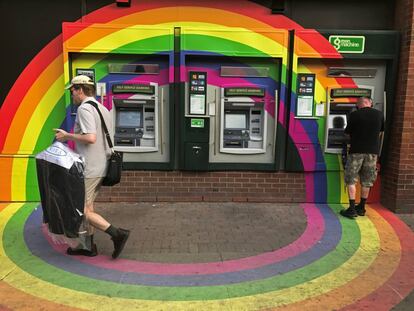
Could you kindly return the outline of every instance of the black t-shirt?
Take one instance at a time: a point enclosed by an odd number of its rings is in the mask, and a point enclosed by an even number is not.
[[[349,134],[351,138],[351,142],[350,153],[355,153],[378,154],[379,152],[380,143],[379,136],[380,132],[384,131],[384,121],[382,112],[373,108],[365,107],[351,113],[349,116],[345,132]]]

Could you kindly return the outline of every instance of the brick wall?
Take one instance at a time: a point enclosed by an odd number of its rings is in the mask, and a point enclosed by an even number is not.
[[[383,172],[382,185],[382,203],[390,209],[396,212],[414,212],[414,45],[413,22],[413,0],[398,0],[396,3],[396,29],[401,32],[401,45],[399,69],[395,103],[391,129],[390,134],[390,144],[388,150],[388,159]]]
[[[206,201],[273,202],[305,202],[306,198],[304,173],[293,173],[277,172],[273,173],[261,172],[185,172],[175,171],[171,172],[149,171],[124,171],[120,185],[112,187],[103,187],[96,201],[121,201],[125,202],[160,201]]]

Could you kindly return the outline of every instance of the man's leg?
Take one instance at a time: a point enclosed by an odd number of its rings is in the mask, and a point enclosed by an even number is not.
[[[357,214],[360,216],[364,216],[366,211],[365,210],[365,204],[369,194],[370,188],[371,187],[366,187],[362,186],[361,189],[361,198],[360,202],[356,207]]]
[[[364,216],[366,211],[365,210],[365,204],[367,199],[369,195],[370,189],[373,185],[376,179],[377,175],[377,170],[376,166],[377,162],[377,155],[373,154],[364,154],[364,159],[360,175],[362,188],[361,189],[361,199],[360,203],[356,206],[356,210],[359,216]]]
[[[343,216],[349,218],[353,218],[357,217],[357,213],[355,209],[355,200],[356,188],[355,184],[349,184],[348,187],[349,207],[345,210],[341,210],[340,213]]]
[[[347,184],[349,201],[349,208],[345,210],[341,210],[340,213],[342,216],[353,219],[358,216],[355,207],[355,203],[356,187],[355,185],[358,177],[358,173],[362,164],[362,157],[358,154],[350,154],[347,161],[344,174],[345,183]]]
[[[91,203],[87,204],[85,213],[87,221],[94,227],[99,230],[103,231],[109,235],[110,235],[114,245],[114,250],[112,254],[112,258],[117,258],[120,254],[124,247],[127,240],[129,236],[129,230],[118,228],[112,225],[105,219],[100,215],[95,212],[93,207],[93,203],[100,189],[102,179],[97,180],[92,183],[94,187],[94,191],[92,197]]]
[[[102,182],[102,178],[93,178],[89,179],[85,179],[85,200],[86,202],[84,210],[84,214],[88,225],[93,227],[106,233],[110,235],[113,241],[114,245],[114,251],[112,255],[113,258],[117,258],[121,252],[129,236],[129,230],[127,230],[115,227],[112,225],[105,219],[94,211],[94,201],[99,191]],[[96,253],[96,246],[93,242],[93,230],[89,229],[92,246],[92,252],[95,251]],[[86,255],[85,253],[80,255]]]
[[[103,231],[107,230],[110,226],[110,223],[107,221],[101,216],[94,211],[93,202],[91,202],[86,204],[85,209],[85,215],[88,222],[91,225],[95,228],[99,230]]]

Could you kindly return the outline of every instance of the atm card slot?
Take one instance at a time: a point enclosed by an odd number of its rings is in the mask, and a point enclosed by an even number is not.
[[[135,146],[134,141],[135,143],[135,140],[129,139],[117,139],[116,141],[115,139],[115,144],[119,146]]]
[[[225,147],[234,148],[242,148],[243,146],[242,141],[225,141],[224,144]]]

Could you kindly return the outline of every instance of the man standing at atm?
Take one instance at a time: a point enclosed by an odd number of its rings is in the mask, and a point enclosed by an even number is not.
[[[372,99],[368,97],[359,97],[357,104],[358,110],[352,112],[349,116],[345,131],[350,137],[350,148],[344,174],[346,184],[348,188],[349,204],[349,209],[339,211],[342,216],[353,219],[358,216],[365,216],[365,204],[369,194],[370,189],[373,185],[377,176],[377,171],[376,167],[380,146],[380,137],[384,130],[384,120],[382,112],[376,109],[372,108],[373,104]],[[359,204],[355,206],[356,184],[358,176],[361,184],[361,200]]]
[[[56,129],[56,139],[61,142],[65,142],[69,140],[75,141],[76,151],[85,158],[85,201],[84,214],[89,227],[88,232],[90,239],[87,244],[86,248],[82,246],[67,249],[67,254],[72,255],[97,256],[97,250],[96,245],[93,241],[94,228],[103,231],[111,236],[114,246],[114,250],[111,256],[115,259],[119,256],[129,236],[129,231],[121,228],[117,228],[112,225],[100,215],[94,211],[93,203],[99,191],[107,169],[107,160],[111,152],[107,143],[99,115],[95,107],[87,102],[94,102],[102,114],[109,132],[112,128],[112,119],[109,111],[94,98],[95,94],[95,84],[88,76],[82,75],[78,75],[73,78],[70,85],[65,89],[69,89],[74,103],[78,108],[75,122],[74,133],[69,133],[61,129]]]

